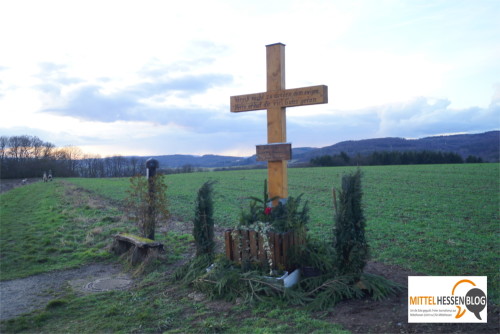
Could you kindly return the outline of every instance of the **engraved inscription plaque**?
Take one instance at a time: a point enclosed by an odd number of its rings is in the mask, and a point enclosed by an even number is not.
[[[267,109],[271,107],[289,107],[328,103],[328,97],[327,86],[323,85],[315,86],[277,91],[264,92],[230,97],[230,112],[239,112],[257,110]]]
[[[291,147],[291,143],[272,143],[274,144],[260,145],[256,145],[257,157],[257,161],[276,161],[291,160],[292,154]]]

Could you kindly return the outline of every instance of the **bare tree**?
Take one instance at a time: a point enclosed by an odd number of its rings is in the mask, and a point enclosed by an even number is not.
[[[1,136],[0,139],[0,157],[1,161],[5,161],[4,160],[7,156],[7,150],[9,138],[5,136]]]

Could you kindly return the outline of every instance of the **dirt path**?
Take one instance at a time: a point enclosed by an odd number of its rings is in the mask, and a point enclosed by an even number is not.
[[[0,182],[0,194],[8,191],[12,189],[32,183],[37,182],[41,182],[41,178],[29,178],[31,179],[27,179],[26,183],[21,182],[24,180],[20,179],[1,179]]]
[[[130,280],[129,276],[123,273],[120,265],[114,264],[92,264],[75,269],[51,272],[20,279],[0,282],[0,320],[10,319],[18,316],[24,313],[33,311],[44,307],[52,300],[67,293],[68,289],[72,289],[77,293],[91,293],[94,282],[103,282],[104,279],[115,279],[110,282],[121,282],[125,280]],[[119,289],[129,286],[118,284],[115,288]],[[114,289],[113,285],[108,285],[109,290]],[[94,288],[95,292],[100,292]]]

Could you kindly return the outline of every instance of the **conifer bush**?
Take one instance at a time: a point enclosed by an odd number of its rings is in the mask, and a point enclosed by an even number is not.
[[[205,182],[199,190],[197,195],[193,230],[193,234],[196,246],[196,255],[199,256],[204,254],[211,255],[215,252],[214,229],[213,206],[212,192],[213,194],[213,182]]]
[[[335,263],[338,269],[338,274],[343,275],[353,275],[358,278],[362,273],[369,257],[369,250],[365,235],[366,220],[364,216],[362,205],[362,191],[361,180],[362,174],[359,169],[354,173],[344,175],[342,179],[342,188],[339,194],[338,204],[336,203],[336,211],[334,233]]]

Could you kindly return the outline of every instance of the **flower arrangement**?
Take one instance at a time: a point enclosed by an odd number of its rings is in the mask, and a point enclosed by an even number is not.
[[[296,198],[290,197],[287,199],[280,199],[277,197],[269,198],[267,191],[267,179],[264,182],[264,190],[262,199],[255,197],[248,197],[251,200],[249,210],[241,212],[239,225],[236,228],[249,227],[258,222],[261,222],[268,225],[271,231],[282,233],[292,230],[299,230],[305,234],[306,230],[306,226],[309,220],[309,209],[307,200],[301,207],[303,193]],[[278,204],[273,207],[272,202],[279,200]]]

